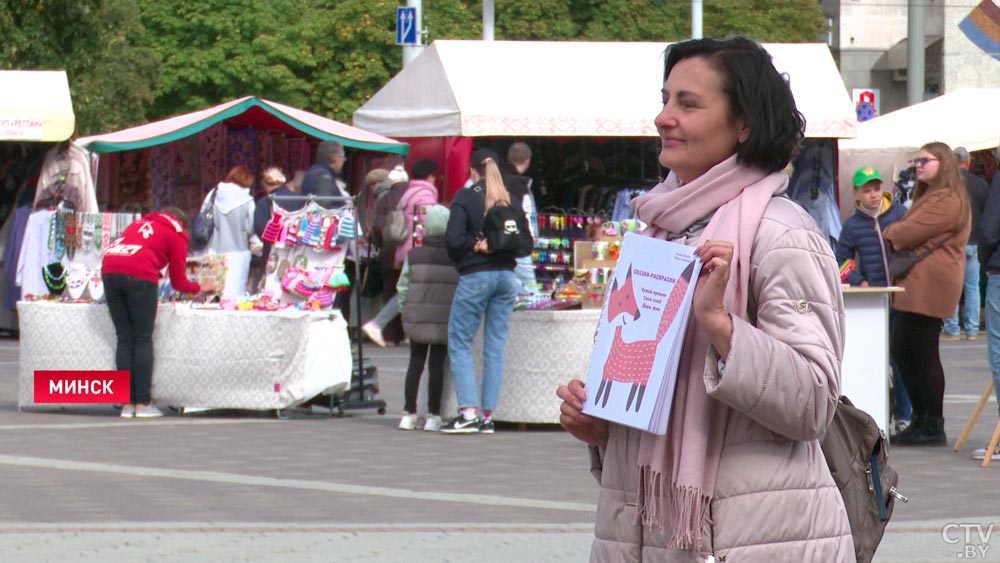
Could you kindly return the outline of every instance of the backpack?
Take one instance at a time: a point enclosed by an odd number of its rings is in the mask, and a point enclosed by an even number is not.
[[[487,211],[484,217],[483,234],[488,243],[489,249],[493,252],[507,252],[512,254],[516,257],[523,257],[529,255],[533,248],[533,241],[530,232],[521,232],[518,219],[523,218],[523,212],[519,218],[519,213],[508,204],[499,201]]]
[[[402,197],[399,203],[392,209],[388,211],[384,219],[383,225],[381,230],[383,243],[394,246],[401,244],[408,240],[412,235],[412,223],[406,213],[406,209],[409,203],[412,199],[421,189],[416,189]]]
[[[895,499],[908,502],[907,498],[895,491],[899,478],[898,473],[888,463],[887,440],[873,418],[865,412],[855,407],[847,397],[841,396],[832,422],[821,442],[821,447],[832,475],[842,495],[848,517],[858,563],[869,563],[872,559],[893,511]]]

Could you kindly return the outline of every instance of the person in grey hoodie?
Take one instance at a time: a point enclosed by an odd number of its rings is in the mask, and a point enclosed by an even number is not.
[[[412,248],[405,259],[397,286],[397,294],[402,312],[403,327],[410,340],[410,355],[404,390],[404,411],[398,427],[403,430],[414,430],[417,426],[417,396],[420,380],[429,354],[428,410],[423,429],[427,431],[438,431],[441,425],[441,403],[445,365],[448,351],[448,322],[452,302],[459,280],[459,274],[447,253],[444,237],[450,214],[449,209],[439,204],[426,207],[424,225],[425,233],[422,246]]]
[[[210,254],[226,254],[228,267],[223,298],[234,298],[246,293],[249,272],[255,203],[249,191],[254,181],[254,176],[246,166],[240,165],[231,169],[224,180],[214,189],[215,199],[214,229],[205,251]],[[206,209],[212,202],[212,193],[205,198],[201,210]]]

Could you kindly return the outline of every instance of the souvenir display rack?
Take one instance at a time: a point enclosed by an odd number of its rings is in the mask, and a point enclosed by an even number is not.
[[[350,389],[342,395],[329,395],[329,412],[331,417],[335,411],[342,417],[345,410],[376,409],[379,414],[386,414],[386,401],[374,398],[378,387],[373,387],[370,381],[366,381],[366,365],[363,354],[363,338],[356,337],[357,354],[353,355],[354,365],[352,369]],[[350,228],[350,233],[344,233],[347,244],[352,245],[354,257],[360,256],[358,246],[358,226],[356,209],[353,198],[344,196],[294,195],[275,195],[270,196],[272,203],[289,202],[303,202],[317,205],[321,202],[340,206],[340,210],[351,218],[346,226]],[[355,290],[355,306],[360,313],[362,309],[360,290]],[[359,280],[358,259],[354,259],[354,279]],[[284,418],[286,414],[279,410],[278,416]]]
[[[356,238],[355,214],[353,208],[345,207],[329,209],[319,205],[316,201],[310,201],[304,206],[295,210],[285,210],[277,203],[272,204],[272,215],[262,234],[262,241],[273,245],[266,261],[265,293],[284,303],[293,303],[301,308],[320,310],[330,308],[334,303],[335,293],[349,290],[350,282],[345,270],[346,247]]]
[[[71,301],[103,301],[103,279],[101,273],[101,260],[105,251],[139,215],[132,213],[94,213],[76,212],[60,204],[53,209],[36,211],[30,216],[18,258],[18,280],[24,299],[56,299]]]
[[[549,291],[573,278],[574,258],[574,246],[576,241],[588,240],[588,229],[601,224],[603,218],[582,213],[568,213],[562,210],[555,212],[542,211],[538,215],[538,236],[535,240],[535,247],[532,254],[536,276],[540,288]]]

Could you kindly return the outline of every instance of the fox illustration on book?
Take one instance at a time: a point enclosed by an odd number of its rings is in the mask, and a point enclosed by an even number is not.
[[[626,406],[627,412],[635,401],[635,412],[639,411],[644,392],[655,360],[657,346],[667,332],[680,307],[689,285],[696,261],[692,261],[684,270],[676,282],[664,306],[654,339],[631,342],[625,342],[622,337],[623,326],[628,322],[632,322],[639,318],[641,313],[632,281],[632,269],[630,265],[623,281],[620,286],[616,277],[608,294],[607,313],[607,320],[610,324],[617,316],[622,316],[622,322],[616,326],[610,350],[602,374],[602,380],[595,397],[595,404],[606,406],[614,383],[632,383]]]

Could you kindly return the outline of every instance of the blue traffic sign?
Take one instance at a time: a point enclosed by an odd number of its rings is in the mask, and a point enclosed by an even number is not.
[[[418,44],[417,35],[418,24],[417,20],[416,7],[397,7],[397,22],[396,43],[399,45],[414,45]]]

